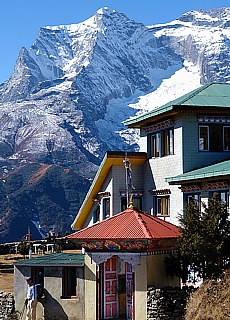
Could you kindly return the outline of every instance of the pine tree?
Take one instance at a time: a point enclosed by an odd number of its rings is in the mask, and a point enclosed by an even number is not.
[[[180,220],[182,235],[179,240],[179,250],[181,258],[183,264],[189,265],[191,271],[195,272],[203,279],[217,279],[222,274],[225,267],[225,262],[229,261],[230,255],[229,249],[230,226],[230,221],[228,220],[228,216],[226,204],[220,201],[217,195],[214,195],[209,201],[207,206],[203,205],[201,211],[195,201],[190,201],[186,208],[184,215],[180,217]]]

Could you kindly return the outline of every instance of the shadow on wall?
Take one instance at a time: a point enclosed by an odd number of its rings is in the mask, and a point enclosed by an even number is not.
[[[49,320],[68,320],[68,317],[63,308],[57,300],[52,297],[46,289],[44,289],[45,299],[41,299],[40,302],[42,305],[44,309],[44,319]]]

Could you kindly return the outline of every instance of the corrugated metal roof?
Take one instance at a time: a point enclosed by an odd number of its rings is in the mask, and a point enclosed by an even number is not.
[[[166,178],[165,180],[170,183],[174,183],[176,184],[185,181],[201,179],[206,179],[204,178],[223,176],[230,175],[230,159],[226,161],[220,162],[212,165],[201,168],[173,177]]]
[[[131,240],[142,239],[140,240],[149,239],[154,239],[175,238],[179,236],[180,232],[177,226],[144,212],[133,208],[129,208],[124,211],[116,215],[91,226],[83,229],[72,234],[66,237],[70,239],[81,240],[97,240],[108,239],[112,240],[119,239]]]
[[[84,255],[79,253],[80,254],[74,253],[76,254],[70,253],[55,253],[51,254],[48,254],[29,259],[21,260],[15,263],[15,265],[20,265],[37,266],[35,265],[44,266],[59,266],[66,265],[83,266],[84,264]]]
[[[132,127],[138,127],[138,124],[145,120],[153,117],[173,110],[177,106],[182,106],[186,109],[191,106],[204,108],[208,107],[223,108],[230,108],[230,84],[224,83],[213,83],[205,85],[186,94],[157,108],[145,114],[135,118],[124,121],[124,125]]]

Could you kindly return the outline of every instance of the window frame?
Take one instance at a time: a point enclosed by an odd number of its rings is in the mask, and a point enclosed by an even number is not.
[[[105,197],[103,198],[102,199],[102,220],[104,220],[109,217],[110,217],[111,210],[110,205],[111,205],[111,201],[110,197]]]
[[[79,280],[81,277],[84,278],[84,267],[82,266],[65,266],[63,267],[62,268],[62,294],[61,299],[78,299],[79,297]]]
[[[150,150],[149,154],[151,158],[159,158],[171,155],[175,154],[174,153],[174,127],[169,127],[149,134],[150,138],[150,147],[149,145]]]
[[[44,286],[44,267],[41,267],[37,266],[35,267],[31,267],[31,276],[33,280],[33,282],[37,284],[42,284],[40,285]]]
[[[156,216],[161,217],[169,217],[170,215],[170,195],[157,195],[156,197],[155,195],[156,201]],[[161,212],[164,210],[159,211],[159,200],[164,200],[162,199],[166,200],[166,209],[167,213]],[[163,208],[163,204],[161,203],[160,207]]]
[[[201,193],[199,192],[190,193],[192,192],[188,193],[183,194],[185,195],[185,204],[189,204],[190,200],[189,198],[193,198],[199,209],[201,209]],[[197,195],[198,199],[195,198]]]
[[[230,150],[230,142],[228,142],[228,147],[229,148],[225,147],[227,138],[227,134],[224,133],[228,130],[226,129],[230,130],[230,126],[226,124],[225,126],[223,123],[215,123],[203,124],[199,123],[198,130],[198,150],[202,152],[229,152]],[[200,140],[202,139],[201,136],[201,129],[203,128],[207,128],[207,149],[201,148],[201,144]],[[206,144],[204,140],[204,145]]]
[[[199,134],[198,147],[199,151],[205,152],[209,151],[210,147],[210,140],[209,142],[210,136],[210,130],[209,125],[205,125],[201,124],[200,126],[199,124]],[[207,128],[207,149],[201,149],[200,145],[201,145],[200,141],[201,137],[201,131],[200,129],[202,128]]]
[[[93,224],[94,224],[100,221],[100,205],[97,203],[94,208],[93,211]]]
[[[172,128],[166,128],[168,129],[162,130],[163,141],[163,145],[162,150],[163,148],[162,156],[174,155],[174,129]]]
[[[213,190],[209,192],[209,198],[213,197],[213,196],[215,193],[219,195],[220,197],[218,198],[222,201],[220,202],[226,203],[227,208],[229,209],[229,205],[230,205],[229,201],[229,197],[230,193],[229,189],[225,189],[221,190],[219,189],[217,190]],[[222,194],[226,195],[225,196],[225,200],[222,199]]]
[[[133,203],[134,207],[139,208],[137,209],[142,210],[142,204],[143,196],[132,196]],[[120,199],[120,204],[121,212],[126,210],[127,208],[127,197],[123,196],[121,196]],[[140,206],[136,206],[135,204],[135,200],[139,200],[140,204]]]

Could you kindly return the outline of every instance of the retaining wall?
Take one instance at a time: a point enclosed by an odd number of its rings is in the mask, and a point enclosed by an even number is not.
[[[192,287],[186,287],[180,288],[168,287],[157,289],[153,287],[149,287],[147,294],[147,320],[180,320],[184,319],[186,303],[188,299],[191,294],[195,289]]]
[[[12,294],[10,293],[0,292],[0,320],[7,320],[13,318],[11,317],[14,313],[15,309],[14,298]]]

